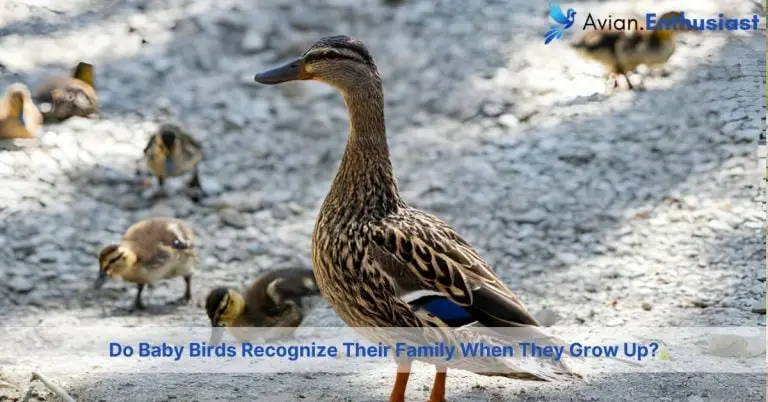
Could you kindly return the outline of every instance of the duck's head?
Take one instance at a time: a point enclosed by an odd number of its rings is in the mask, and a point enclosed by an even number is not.
[[[152,151],[164,158],[164,166],[166,174],[173,174],[175,170],[175,165],[173,161],[173,155],[175,155],[179,144],[178,137],[181,132],[180,128],[171,124],[162,124],[155,135],[155,140],[153,144],[154,149]]]
[[[209,344],[214,345],[220,343],[223,335],[223,327],[232,326],[236,318],[242,313],[245,303],[243,298],[236,290],[223,287],[219,287],[211,291],[206,299],[206,311],[211,323],[212,331]]]
[[[315,80],[324,82],[344,91],[354,88],[364,82],[374,81],[380,83],[379,75],[373,58],[363,43],[353,38],[342,35],[323,37],[305,52],[303,56],[280,66],[255,75],[255,81],[264,84],[272,85],[289,81],[302,80]]]
[[[80,80],[95,88],[94,83],[94,69],[93,65],[85,62],[79,62],[75,68],[72,75],[74,79],[75,78]]]
[[[137,262],[137,257],[135,253],[127,247],[123,245],[112,244],[103,248],[99,254],[99,275],[94,284],[95,289],[99,288],[110,278],[120,277]]]
[[[691,32],[696,30],[684,25],[683,19],[684,17],[683,13],[678,11],[671,11],[663,14],[658,18],[655,34],[664,38],[670,38],[681,32]]]
[[[17,83],[12,85],[6,90],[5,101],[9,117],[17,118],[23,126],[25,123],[24,111],[25,101],[31,97],[29,90],[23,84]]]

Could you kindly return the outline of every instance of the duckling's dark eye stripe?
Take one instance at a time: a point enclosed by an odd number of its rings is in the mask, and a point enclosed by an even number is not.
[[[110,266],[123,257],[123,253],[120,253],[120,254],[113,258],[109,260],[105,267],[109,267]]]
[[[218,318],[219,317],[223,314],[227,307],[229,303],[229,296],[225,295],[215,312],[214,317],[214,318]]]

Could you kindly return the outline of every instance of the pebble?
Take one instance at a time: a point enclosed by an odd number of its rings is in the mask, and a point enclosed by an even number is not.
[[[248,226],[247,218],[242,214],[231,208],[226,208],[219,211],[219,215],[223,223],[232,227],[240,229],[244,228]]]
[[[6,283],[7,287],[13,291],[19,293],[25,294],[30,292],[35,289],[36,285],[34,281],[23,277],[16,276]]]
[[[641,305],[642,309],[646,311],[650,311],[653,309],[653,305],[651,303],[647,302],[643,302]]]
[[[249,29],[245,34],[241,42],[241,46],[240,47],[243,52],[247,54],[257,53],[258,52],[264,50],[267,44],[267,40],[261,30],[257,29]]]

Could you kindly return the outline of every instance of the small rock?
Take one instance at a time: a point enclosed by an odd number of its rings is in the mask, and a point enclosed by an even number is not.
[[[267,45],[267,41],[265,35],[260,30],[254,29],[249,29],[244,35],[240,45],[241,51],[247,54],[257,53],[258,52],[265,49]]]
[[[32,280],[25,278],[16,276],[18,277],[15,277],[7,283],[8,288],[18,293],[22,293],[22,294],[31,292],[35,288],[35,284]]]
[[[514,217],[513,220],[518,223],[537,224],[545,220],[547,215],[543,210],[539,209],[534,209],[525,214]]]
[[[518,126],[519,124],[519,119],[513,114],[504,114],[498,117],[498,123],[508,128],[513,128]]]
[[[167,217],[172,218],[176,217],[176,211],[170,205],[164,204],[156,204],[149,210],[148,217],[155,218]]]
[[[258,243],[254,244],[250,244],[245,247],[247,251],[253,254],[258,255],[262,255],[270,253],[271,249],[271,248],[268,244],[264,243]]]
[[[246,217],[232,208],[226,208],[219,211],[219,215],[223,223],[232,227],[239,228],[241,229],[247,227],[248,225]]]
[[[558,253],[557,257],[559,261],[566,265],[574,265],[579,262],[579,257],[572,253],[564,252],[562,253]]]
[[[652,304],[647,302],[643,302],[641,305],[642,309],[646,311],[650,311],[653,309],[653,305]]]
[[[551,309],[546,308],[537,314],[536,313],[536,318],[543,327],[552,326],[560,320],[561,316],[555,311]]]
[[[247,123],[247,118],[240,113],[236,112],[229,112],[224,115],[224,121],[230,129],[242,129]]]
[[[760,314],[766,314],[766,304],[765,300],[759,300],[755,302],[754,302],[751,308],[751,312],[753,313]]]

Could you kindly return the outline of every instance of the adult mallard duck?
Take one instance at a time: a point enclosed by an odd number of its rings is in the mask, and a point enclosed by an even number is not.
[[[11,139],[34,138],[42,123],[42,116],[32,101],[30,93],[27,87],[19,82],[8,87],[4,96],[0,101],[0,139]]]
[[[311,269],[286,268],[267,272],[256,278],[244,297],[234,289],[223,287],[216,288],[209,293],[206,300],[206,311],[213,329],[209,344],[216,345],[222,340],[222,328],[226,328],[233,336],[242,341],[251,341],[247,328],[242,330],[237,328],[260,327],[277,327],[278,332],[269,335],[277,338],[290,335],[303,320],[314,304],[310,299],[319,297],[319,292]]]
[[[79,62],[70,77],[55,77],[51,78],[38,88],[34,97],[35,101],[42,112],[46,123],[61,122],[73,116],[89,117],[97,113],[99,109],[99,103],[94,84],[94,78],[93,65],[83,62]]]
[[[255,80],[266,85],[295,80],[318,80],[339,89],[348,108],[350,123],[350,133],[339,169],[318,215],[312,238],[312,259],[316,280],[323,297],[349,326],[359,328],[388,327],[428,329],[458,327],[467,328],[462,333],[472,337],[471,326],[499,327],[521,327],[546,337],[536,321],[513,292],[498,278],[489,264],[452,228],[435,216],[408,206],[400,196],[390,160],[385,127],[382,83],[373,58],[361,42],[345,35],[322,38],[301,57],[282,66],[256,75]],[[563,364],[553,362],[537,370],[515,372],[513,363],[485,358],[489,366],[478,367],[475,372],[487,375],[498,375],[522,379],[559,379],[574,378],[574,374]],[[411,361],[398,361],[398,371],[389,401],[404,401]],[[437,372],[430,398],[432,402],[444,401],[447,360],[436,364]],[[490,366],[507,368],[507,372],[494,372]]]
[[[179,302],[188,302],[191,298],[191,278],[194,265],[197,261],[196,238],[191,229],[181,220],[170,218],[154,218],[137,222],[126,231],[119,244],[112,244],[104,247],[99,254],[99,275],[94,284],[95,289],[100,289],[109,278],[121,278],[128,282],[136,283],[138,289],[134,303],[134,309],[145,309],[141,296],[144,286],[161,280],[180,276],[184,278],[186,290]]]
[[[679,25],[666,29],[647,30],[643,27],[638,27],[638,30],[625,31],[619,30],[592,30],[586,32],[571,45],[577,53],[587,59],[599,62],[608,70],[610,76],[609,81],[610,89],[620,88],[618,76],[623,76],[628,89],[634,89],[627,75],[641,65],[652,67],[664,65],[675,51],[675,35],[686,30]],[[659,17],[659,21],[679,21],[682,16],[680,12],[668,12]]]

